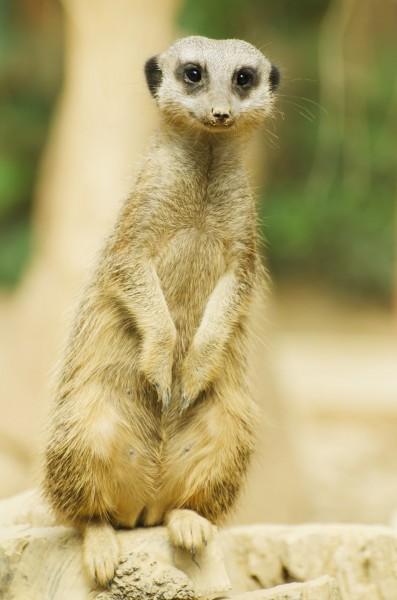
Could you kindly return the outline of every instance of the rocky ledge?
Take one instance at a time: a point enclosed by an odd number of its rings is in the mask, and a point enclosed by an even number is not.
[[[56,525],[48,508],[44,506],[35,489],[0,503],[0,597],[5,600],[152,600],[233,598],[241,600],[397,600],[397,534],[393,529],[381,526],[325,524],[315,524],[288,526],[278,525],[255,525],[231,528],[223,531],[194,559],[188,554],[172,547],[169,543],[166,529],[161,527],[118,532],[122,548],[123,557],[112,585],[104,591],[93,587],[82,569],[80,538],[74,530]]]

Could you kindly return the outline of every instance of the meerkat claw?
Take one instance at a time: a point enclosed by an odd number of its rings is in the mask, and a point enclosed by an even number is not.
[[[183,392],[182,394],[182,398],[181,398],[179,410],[180,414],[183,414],[187,409],[190,405],[192,401],[191,398],[187,397]]]
[[[162,397],[162,401],[163,407],[164,410],[168,409],[170,404],[171,398],[171,389],[169,388],[167,388],[164,393]]]
[[[156,383],[155,385],[159,398],[160,399],[162,403],[163,409],[167,409],[169,407],[171,396],[171,390],[169,387],[164,390],[160,384]]]

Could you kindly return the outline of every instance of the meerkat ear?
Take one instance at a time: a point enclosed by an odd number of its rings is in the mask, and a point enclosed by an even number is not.
[[[280,84],[280,80],[281,78],[279,68],[272,64],[271,67],[269,76],[269,80],[270,88],[271,92],[275,92]]]
[[[159,66],[158,61],[158,57],[154,56],[146,61],[144,69],[147,83],[149,90],[153,97],[156,97],[157,91],[162,81],[162,72]]]

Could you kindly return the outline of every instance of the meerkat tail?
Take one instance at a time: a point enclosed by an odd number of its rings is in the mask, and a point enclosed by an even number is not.
[[[211,539],[215,530],[215,526],[206,519],[193,510],[183,509],[174,509],[167,513],[165,520],[169,532],[170,540],[175,546],[183,548],[189,551],[194,555],[196,552],[201,550]]]
[[[96,522],[86,524],[83,531],[83,562],[88,575],[100,585],[105,586],[110,584],[114,577],[116,569],[119,563],[120,549],[113,527],[106,523]]]

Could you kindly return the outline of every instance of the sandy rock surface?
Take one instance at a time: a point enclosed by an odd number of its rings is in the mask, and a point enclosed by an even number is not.
[[[201,553],[193,558],[188,554],[169,545],[167,530],[161,527],[118,532],[123,557],[112,585],[106,590],[97,589],[87,578],[82,568],[80,536],[71,529],[55,525],[50,511],[42,502],[36,491],[32,490],[13,498],[0,502],[0,597],[5,600],[152,600],[233,598],[239,600],[397,600],[397,533],[390,528],[378,526],[342,525],[300,525],[294,526],[256,525],[232,528],[224,531]]]
[[[328,585],[312,593],[309,587],[291,592],[292,596],[285,595],[286,599],[309,599],[376,600],[397,600],[397,533],[389,527],[368,525],[309,524],[288,526],[266,525],[257,525],[233,528],[222,533],[221,544],[234,592],[242,593],[257,588],[269,588],[290,582],[311,582],[326,575],[337,581],[337,588]],[[252,598],[273,598],[273,596],[258,596]],[[274,595],[275,599],[285,597]]]
[[[292,583],[278,586],[271,589],[264,589],[248,592],[233,596],[233,600],[342,600],[338,585],[335,579],[326,576],[304,583]]]

